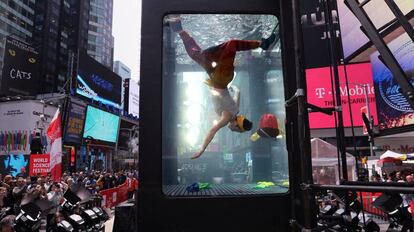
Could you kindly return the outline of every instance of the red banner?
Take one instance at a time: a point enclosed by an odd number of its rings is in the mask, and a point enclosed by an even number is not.
[[[103,197],[102,204],[102,206],[105,206],[106,208],[110,208],[115,206],[127,200],[128,200],[128,189],[127,182],[125,182],[125,183],[114,188],[103,190],[98,193]]]
[[[47,175],[50,171],[50,155],[48,154],[34,154],[30,155],[29,174],[31,176],[38,175],[36,174]]]

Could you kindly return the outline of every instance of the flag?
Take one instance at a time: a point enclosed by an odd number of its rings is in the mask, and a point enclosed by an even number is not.
[[[58,109],[50,123],[50,124],[47,130],[47,134],[50,140],[50,172],[52,176],[55,181],[60,181],[61,176],[62,172],[62,136],[61,117],[60,110]]]

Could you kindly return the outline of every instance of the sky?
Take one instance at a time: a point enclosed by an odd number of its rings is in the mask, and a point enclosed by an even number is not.
[[[140,49],[140,41],[141,19],[141,0],[113,0],[113,17],[112,34],[114,37],[114,61],[119,60],[131,69],[131,73],[132,79],[137,80],[139,79]]]

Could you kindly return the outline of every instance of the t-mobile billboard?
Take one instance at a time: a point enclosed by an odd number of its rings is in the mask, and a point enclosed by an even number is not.
[[[354,126],[363,126],[363,122],[360,109],[367,106],[366,101],[365,88],[368,95],[369,108],[370,112],[374,119],[375,125],[377,121],[377,114],[375,101],[375,97],[371,67],[370,63],[362,63],[360,64],[346,65],[346,71],[348,78],[348,88],[345,83],[344,66],[339,66],[340,90],[343,111],[344,127],[351,127],[351,117],[349,107],[349,103],[351,104],[352,118]],[[325,108],[328,107],[334,107],[334,103],[333,98],[335,94],[331,86],[331,74],[329,66],[324,68],[306,69],[307,87],[307,96],[308,102],[319,107]],[[333,116],[315,112],[309,114],[310,128],[312,129],[323,128],[335,128],[335,120]]]

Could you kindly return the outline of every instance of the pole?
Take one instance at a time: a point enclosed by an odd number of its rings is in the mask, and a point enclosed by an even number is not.
[[[371,117],[369,103],[368,90],[368,86],[367,84],[363,84],[365,96],[366,102],[367,112],[367,116],[369,120],[369,128],[366,129],[368,130],[372,130],[373,126],[372,128],[373,121],[372,123]],[[370,155],[371,157],[375,156],[375,154],[373,148],[374,144],[373,143],[373,139],[370,133],[368,133],[368,137],[370,145]]]

